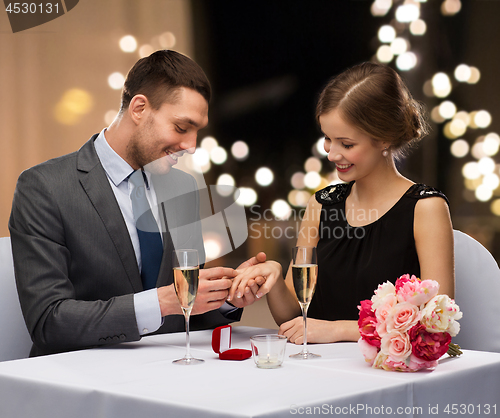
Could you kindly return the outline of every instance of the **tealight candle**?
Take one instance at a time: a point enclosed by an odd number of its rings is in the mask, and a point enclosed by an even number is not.
[[[275,368],[280,367],[284,359],[287,339],[285,336],[272,334],[270,335],[259,335],[251,337],[252,352],[254,361],[257,367],[262,368]]]

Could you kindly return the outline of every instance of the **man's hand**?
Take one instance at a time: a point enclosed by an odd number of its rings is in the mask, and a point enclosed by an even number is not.
[[[232,278],[236,276],[235,270],[231,268],[219,267],[213,267],[215,268],[202,269],[200,271],[198,291],[191,314],[193,315],[200,314],[220,308],[225,302],[232,284]]]
[[[244,262],[237,267],[237,270],[243,269],[265,262],[267,257],[265,253],[260,251],[257,255]]]
[[[200,269],[199,274],[199,282],[197,295],[193,306],[192,315],[201,314],[221,307],[225,302],[232,284],[232,279],[236,274],[235,270],[231,268],[216,267],[207,269]],[[182,313],[173,285],[169,285],[157,289],[161,313],[162,317],[169,315]]]

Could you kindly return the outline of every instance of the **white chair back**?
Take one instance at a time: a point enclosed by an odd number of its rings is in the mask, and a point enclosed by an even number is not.
[[[465,349],[500,352],[500,270],[496,261],[486,248],[469,236],[459,231],[454,230],[455,248],[455,275],[456,279],[455,300],[464,316],[459,320],[460,326],[460,332],[452,341]]]
[[[9,237],[0,238],[0,361],[4,361],[24,358],[28,357],[32,343],[22,315],[15,282],[11,245]]]

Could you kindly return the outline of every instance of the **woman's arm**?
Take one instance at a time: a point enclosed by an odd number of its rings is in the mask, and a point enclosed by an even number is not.
[[[293,289],[289,288],[284,280],[280,279],[275,284],[267,296],[267,302],[272,315],[276,323],[279,325],[301,314],[300,306],[299,305]],[[288,269],[287,280],[291,273],[291,268]]]
[[[439,294],[446,294],[453,299],[454,295],[454,254],[453,231],[448,206],[444,199],[437,197],[420,199],[415,206],[414,229],[415,242],[421,270],[421,280],[427,280],[428,279],[437,281],[440,285]]]
[[[357,321],[353,320],[323,320],[307,318],[307,341],[311,343],[330,343],[342,341],[358,341],[360,335]],[[299,316],[287,322],[283,323],[280,327],[279,333],[286,336],[290,342],[297,344],[303,344],[303,317]]]

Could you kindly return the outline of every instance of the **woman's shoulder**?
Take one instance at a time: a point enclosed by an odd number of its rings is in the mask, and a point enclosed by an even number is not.
[[[426,185],[422,183],[416,183],[409,188],[405,194],[406,197],[412,198],[417,200],[422,199],[433,197],[439,197],[445,200],[448,205],[449,205],[448,199],[444,193],[437,189]]]
[[[353,183],[338,183],[340,184],[330,185],[325,188],[320,190],[315,193],[315,197],[317,202],[323,205],[332,205],[341,202],[345,200],[349,194]]]

